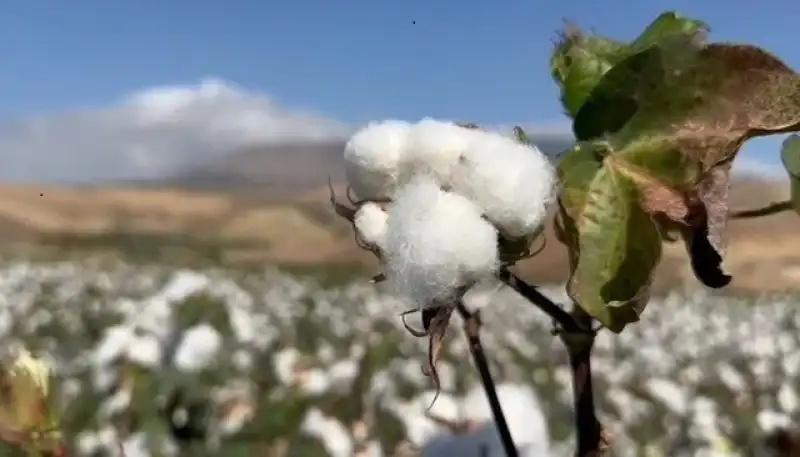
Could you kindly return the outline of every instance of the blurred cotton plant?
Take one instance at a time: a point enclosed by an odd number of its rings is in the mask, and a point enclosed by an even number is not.
[[[19,447],[32,456],[50,455],[56,457],[65,457],[69,454],[64,446],[59,426],[59,410],[53,390],[52,373],[50,368],[44,360],[34,357],[23,347],[6,355],[0,363],[0,440]]]
[[[413,335],[429,338],[429,352],[425,370],[439,386],[436,365],[450,317],[456,311],[463,317],[471,351],[480,374],[508,455],[517,455],[501,410],[479,338],[479,313],[465,306],[463,298],[475,285],[501,282],[512,288],[555,320],[570,360],[578,456],[598,456],[610,447],[610,434],[598,421],[592,385],[591,354],[599,329],[620,333],[639,319],[651,297],[650,291],[665,242],[683,239],[695,277],[707,288],[726,287],[732,279],[723,268],[728,220],[797,208],[797,203],[781,203],[766,210],[730,212],[727,202],[731,165],[743,143],[753,137],[800,131],[800,76],[777,58],[756,46],[707,42],[708,28],[704,22],[667,11],[655,19],[637,38],[628,42],[585,33],[571,25],[560,35],[550,61],[552,75],[561,92],[561,102],[572,123],[577,143],[562,154],[554,168],[518,127],[511,136],[483,130],[477,126],[427,119],[414,123],[396,120],[371,123],[355,133],[345,147],[349,207],[330,196],[337,213],[352,223],[358,244],[376,255],[383,271],[373,279],[408,302],[409,312],[421,312],[422,331],[406,326]],[[553,201],[558,201],[554,226],[557,237],[569,251],[570,277],[565,289],[572,305],[567,311],[510,271],[517,261],[529,256]],[[791,176],[795,201],[800,149],[796,140],[787,140],[782,149],[783,161]]]
[[[472,348],[464,336],[451,331],[436,368],[441,379],[441,396],[427,412],[436,391],[418,367],[426,351],[409,336],[397,316],[405,305],[363,281],[332,287],[310,279],[268,269],[258,273],[227,269],[177,269],[164,265],[138,265],[119,262],[96,264],[91,257],[71,262],[0,262],[0,315],[13,312],[13,325],[0,333],[5,348],[22,342],[54,368],[56,390],[70,399],[60,422],[71,453],[87,457],[114,456],[120,440],[128,456],[250,455],[256,446],[277,450],[289,445],[289,455],[316,457],[349,456],[348,449],[365,456],[398,456],[437,437],[464,436],[464,442],[481,443],[470,434],[489,430],[488,398],[479,409],[464,398],[483,394],[478,372],[467,361]],[[614,434],[614,456],[643,456],[645,447],[663,456],[717,455],[729,446],[731,455],[758,455],[747,451],[766,434],[800,420],[800,319],[796,312],[798,296],[766,296],[756,299],[717,296],[700,290],[690,294],[677,292],[652,300],[643,325],[632,325],[623,333],[599,332],[591,357],[599,418]],[[572,423],[573,397],[568,357],[550,333],[552,321],[507,286],[474,286],[463,299],[468,309],[482,309],[482,336],[512,438],[517,445],[517,430],[525,431],[520,454],[540,435],[550,444],[549,457],[571,455],[577,439]],[[198,362],[210,348],[219,347],[215,361],[201,370],[198,363],[185,364],[178,350],[205,324],[215,327],[223,344],[197,344]],[[132,336],[146,342],[158,334],[162,357],[152,358],[152,346],[119,335],[120,325],[135,331]],[[505,385],[536,392],[539,411],[524,396],[505,398]],[[564,287],[546,286],[539,291],[560,301],[568,300]],[[117,361],[110,354],[120,351],[117,338],[126,341]],[[546,419],[547,430],[538,432],[537,418]],[[455,422],[455,430],[430,416]]]

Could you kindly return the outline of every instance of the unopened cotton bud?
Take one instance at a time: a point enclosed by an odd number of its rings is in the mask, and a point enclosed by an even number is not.
[[[481,210],[470,200],[460,195],[442,190],[432,178],[423,175],[414,178],[398,190],[394,197],[394,202],[389,211],[384,254],[387,282],[391,291],[400,296],[408,298],[420,306],[430,305],[437,301],[451,298],[454,291],[492,273],[498,265],[497,232],[493,225],[482,218]]]
[[[378,205],[371,202],[366,202],[356,211],[354,221],[355,227],[358,232],[365,241],[381,248],[385,245],[385,240],[388,223],[388,214]]]
[[[377,200],[389,197],[399,184],[406,174],[404,167],[408,136],[411,126],[408,122],[396,120],[370,123],[355,133],[346,144],[344,153],[346,177],[356,195],[364,199]]]

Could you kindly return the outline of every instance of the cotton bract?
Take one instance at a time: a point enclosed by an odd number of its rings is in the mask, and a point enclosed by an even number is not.
[[[456,289],[491,274],[498,266],[497,232],[493,225],[482,218],[482,210],[470,200],[455,193],[443,191],[433,178],[423,175],[414,178],[395,193],[393,197],[394,202],[388,212],[388,222],[383,256],[390,290],[400,296],[409,298],[420,306],[432,305],[437,301],[450,299]]]

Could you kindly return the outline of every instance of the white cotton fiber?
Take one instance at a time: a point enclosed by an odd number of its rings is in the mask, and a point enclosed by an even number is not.
[[[449,186],[453,168],[458,163],[459,159],[479,135],[480,131],[460,127],[449,121],[443,121],[426,118],[411,127],[407,143],[406,159],[410,168],[414,174],[427,174],[433,177],[443,186]]]
[[[190,328],[185,331],[184,335],[175,352],[174,359],[175,366],[180,370],[186,372],[197,372],[202,370],[214,362],[219,353],[222,346],[222,336],[214,327],[206,323],[202,323]]]
[[[426,306],[438,299],[449,299],[455,288],[466,285],[493,272],[498,263],[497,232],[493,225],[482,218],[480,209],[468,199],[457,194],[443,191],[432,178],[423,175],[415,177],[395,193],[394,202],[389,211],[384,254],[387,282],[392,292],[412,300],[419,306]]]
[[[376,204],[371,202],[366,202],[356,211],[354,221],[355,227],[358,232],[365,241],[381,248],[385,245],[385,240],[388,223],[388,215],[381,207]]]
[[[472,199],[482,208],[486,216],[502,231],[511,236],[521,236],[533,233],[542,225],[545,219],[547,208],[554,198],[556,186],[556,174],[547,157],[534,147],[521,144],[512,138],[497,133],[481,132],[480,137],[470,145],[464,154],[464,158],[457,164],[453,174],[452,182],[453,190]]]
[[[411,124],[397,120],[386,120],[388,121],[370,123],[355,133],[347,143],[344,152],[346,176],[353,190],[360,198],[374,200],[388,198],[397,187],[405,175],[404,164],[404,155]]]
[[[549,455],[550,441],[550,435],[547,419],[544,413],[541,402],[535,390],[527,386],[508,383],[496,385],[496,391],[514,442],[518,448],[528,450],[522,455],[543,456]],[[491,410],[485,391],[482,386],[474,386],[463,399],[464,416],[468,419],[478,422],[487,421],[493,421]]]

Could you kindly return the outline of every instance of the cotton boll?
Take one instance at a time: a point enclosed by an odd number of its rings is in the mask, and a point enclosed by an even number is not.
[[[462,155],[473,142],[479,137],[478,131],[457,126],[451,122],[425,118],[411,128],[407,144],[406,160],[415,174],[427,174],[433,177],[443,186],[449,186],[453,169]]]
[[[391,291],[400,296],[409,298],[420,306],[430,305],[433,301],[451,298],[454,289],[489,275],[498,266],[497,232],[493,225],[482,218],[481,211],[473,202],[462,196],[441,190],[431,177],[420,176],[414,178],[394,195],[394,203],[388,213],[388,223],[384,253],[387,281]]]
[[[386,121],[371,123],[354,134],[346,144],[344,153],[346,174],[347,179],[353,190],[360,198],[375,200],[382,199],[389,197],[399,184],[404,175],[404,155],[411,124],[403,121],[390,120]]]
[[[206,324],[199,324],[187,330],[184,335],[176,350],[174,358],[174,364],[179,370],[187,372],[197,372],[202,370],[214,362],[222,346],[222,337],[220,333],[210,325]]]
[[[368,202],[360,207],[355,214],[354,222],[356,229],[366,242],[373,244],[379,247],[383,247],[385,243],[386,232],[388,224],[388,215],[381,207],[374,203]]]
[[[504,233],[511,236],[521,236],[533,234],[541,227],[546,217],[547,208],[554,198],[556,185],[555,170],[546,157],[535,147],[521,144],[515,140],[497,133],[481,132],[480,137],[466,151],[463,158],[454,169],[452,181],[453,190],[472,199],[482,208],[486,215]]]

